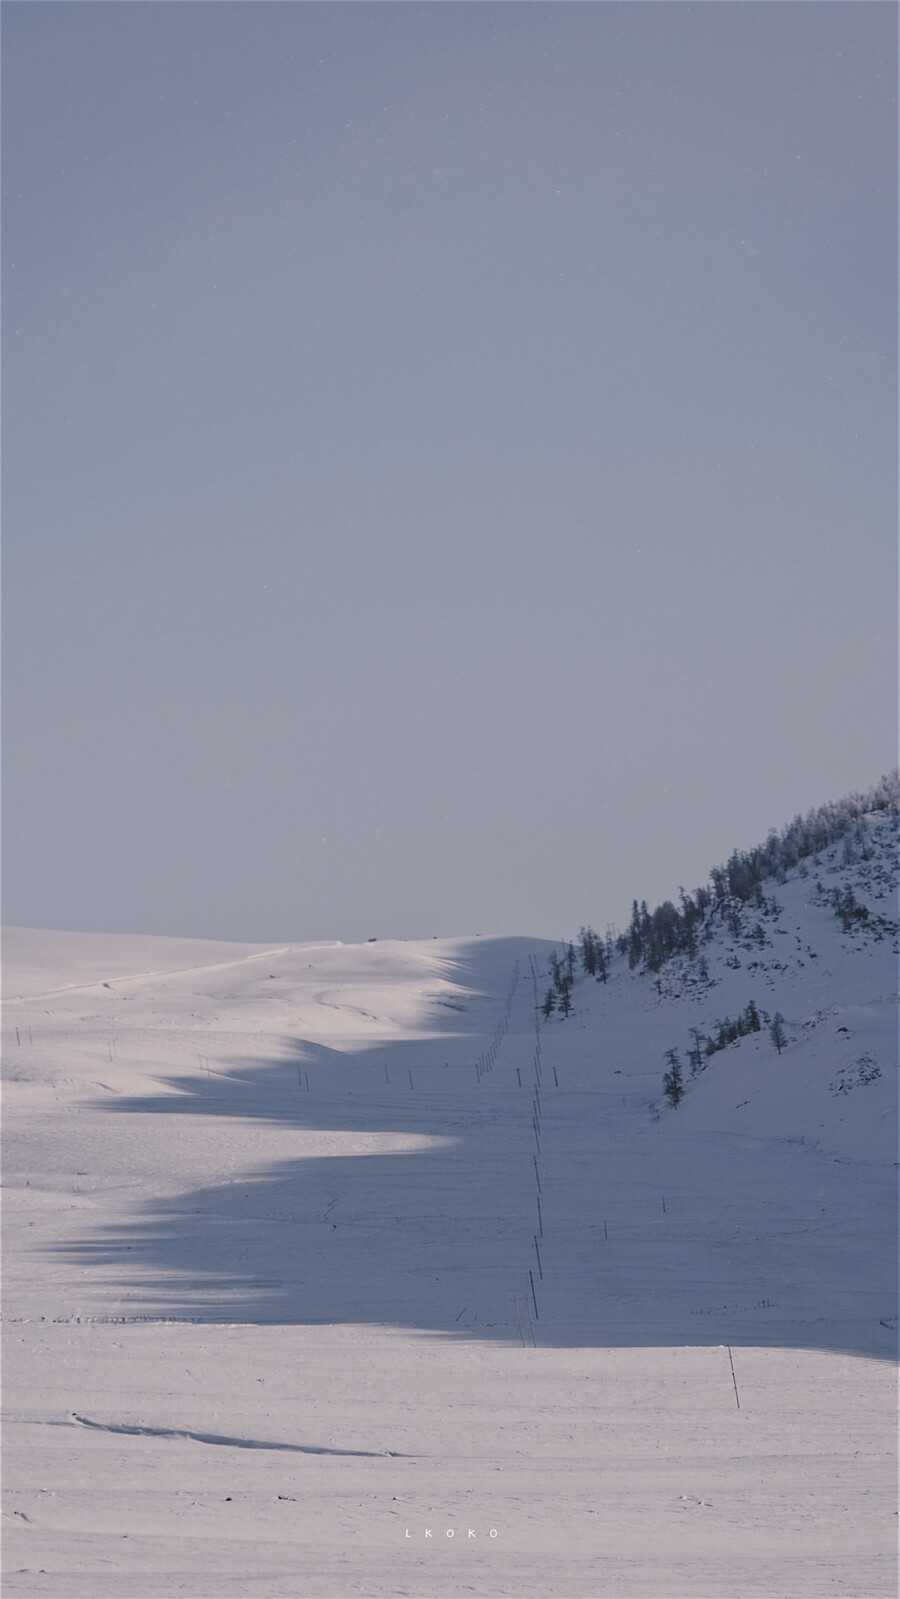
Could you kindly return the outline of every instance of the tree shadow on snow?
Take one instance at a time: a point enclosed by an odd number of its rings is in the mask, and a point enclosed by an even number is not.
[[[881,1232],[859,1271],[859,1247],[840,1229],[819,1223],[804,1195],[804,1173],[829,1182],[837,1199],[846,1192],[850,1233],[862,1200],[854,1171],[788,1146],[768,1153],[760,1198],[760,1151],[748,1140],[705,1171],[701,1213],[679,1209],[678,1172],[665,1175],[671,1201],[660,1210],[654,1187],[658,1174],[641,1167],[646,1111],[611,1138],[599,1123],[595,1163],[581,1103],[543,1082],[544,1121],[539,1159],[533,1123],[533,993],[524,967],[508,1033],[489,1072],[475,1072],[504,1009],[504,982],[449,1032],[446,1011],[434,1015],[434,1035],[345,1053],[298,1038],[282,1041],[276,1058],[249,1059],[227,1070],[172,1077],[158,1095],[101,1102],[103,1111],[117,1115],[234,1118],[298,1131],[298,1155],[180,1195],[63,1249],[80,1263],[105,1267],[122,1315],[252,1323],[379,1324],[462,1338],[525,1339],[553,1347],[746,1344],[835,1349],[889,1359],[896,1354],[896,1230],[889,1192]],[[486,946],[474,945],[459,965],[476,992]],[[693,1182],[701,1153],[686,1140],[680,1160]],[[568,1142],[581,1133],[580,1155]]]

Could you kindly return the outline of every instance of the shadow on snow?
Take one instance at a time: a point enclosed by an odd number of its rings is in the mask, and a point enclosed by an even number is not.
[[[554,1213],[554,1193],[571,1166],[560,1139],[541,1156],[544,1214],[538,1218],[531,1106],[533,1015],[531,984],[524,969],[508,1035],[494,1070],[477,1082],[474,1067],[503,1005],[503,988],[473,1009],[486,1012],[484,1032],[447,1031],[447,1012],[441,1013],[441,1035],[369,1047],[352,1055],[298,1038],[286,1041],[278,1059],[246,1060],[230,1072],[169,1077],[167,1093],[98,1104],[111,1114],[224,1117],[346,1138],[348,1153],[308,1152],[181,1195],[63,1251],[86,1263],[107,1267],[120,1292],[122,1313],[242,1323],[367,1323],[466,1338],[519,1339],[514,1294],[529,1338],[527,1298],[540,1346],[757,1344],[834,1349],[891,1359],[896,1349],[895,1224],[890,1221],[870,1258],[872,1296],[861,1306],[842,1284],[849,1242],[804,1228],[765,1231],[756,1208],[758,1147],[729,1148],[704,1190],[708,1218],[701,1227],[679,1227],[677,1215],[608,1232],[592,1199],[592,1168],[586,1170],[583,1205]],[[766,1155],[779,1192],[789,1193],[811,1152],[784,1147]],[[616,1154],[632,1169],[626,1147],[597,1146],[597,1170]],[[625,1132],[638,1163],[647,1120]],[[473,945],[466,975],[477,981],[486,946]],[[832,1183],[855,1183],[845,1166],[822,1165]],[[702,1154],[686,1141],[682,1161],[686,1178]]]

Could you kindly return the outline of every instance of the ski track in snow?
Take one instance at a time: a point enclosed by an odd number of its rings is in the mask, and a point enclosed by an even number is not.
[[[243,1438],[180,1429],[102,1422],[74,1414],[69,1421],[45,1421],[37,1424],[55,1426],[78,1426],[112,1434],[154,1438],[186,1439],[203,1444],[229,1447],[239,1449],[252,1449],[289,1452],[310,1455],[367,1458],[398,1458],[394,1451],[364,1451]]]

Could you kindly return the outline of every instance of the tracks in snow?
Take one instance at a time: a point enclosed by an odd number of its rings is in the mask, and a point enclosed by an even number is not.
[[[319,1456],[336,1456],[362,1458],[416,1458],[409,1456],[402,1456],[395,1451],[366,1451],[234,1437],[190,1430],[121,1423],[105,1423],[72,1413],[65,1422],[54,1421],[33,1423],[38,1425],[75,1426],[110,1434],[193,1441],[203,1444],[245,1449],[291,1452]]]

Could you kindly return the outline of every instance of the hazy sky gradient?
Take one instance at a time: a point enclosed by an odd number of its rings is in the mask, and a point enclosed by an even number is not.
[[[885,4],[112,3],[5,4],[5,921],[29,925],[264,940],[506,931],[558,936],[627,917],[633,895],[656,901],[807,806],[866,785],[895,762],[895,8]]]

